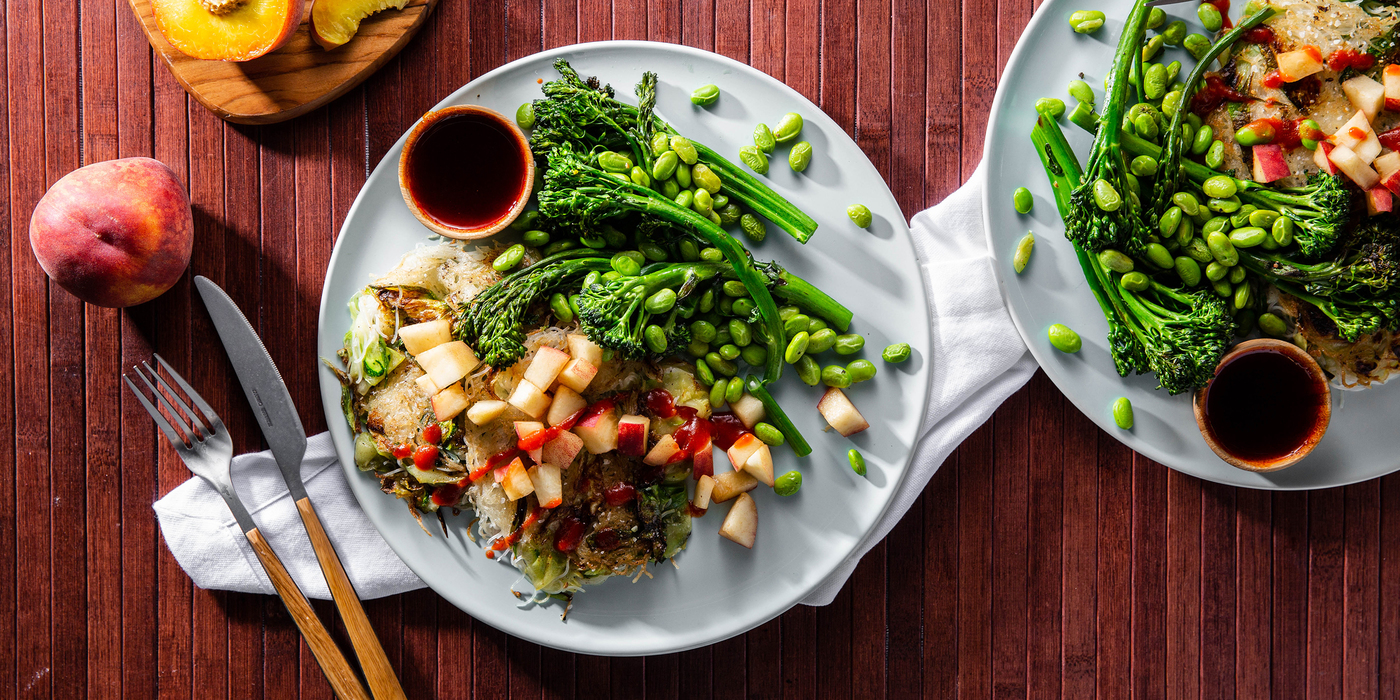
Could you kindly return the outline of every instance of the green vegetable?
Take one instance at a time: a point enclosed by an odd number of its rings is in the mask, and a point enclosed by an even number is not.
[[[873,216],[870,210],[864,204],[852,204],[847,207],[846,212],[851,221],[861,228],[867,228],[873,223]]]
[[[1159,220],[1158,228],[1162,235],[1167,236],[1174,236],[1183,218],[1183,210],[1178,206],[1172,206],[1163,213]]]
[[[1320,138],[1325,138],[1319,124],[1314,119],[1305,119],[1298,125],[1297,130],[1300,136],[1301,145],[1311,151],[1315,151],[1319,144]],[[1315,138],[1309,138],[1310,135]]]
[[[787,320],[783,322],[783,326],[786,333],[790,335],[799,332],[805,331],[811,319],[804,314],[798,313],[789,316]]]
[[[1178,276],[1187,287],[1196,287],[1200,282],[1202,274],[1199,262],[1195,259],[1185,256],[1178,256],[1174,262],[1174,268]]]
[[[1292,219],[1285,217],[1279,217],[1273,224],[1271,228],[1271,236],[1276,243],[1280,246],[1287,246],[1292,242],[1294,225]]]
[[[1100,11],[1089,11],[1081,10],[1071,14],[1069,23],[1074,32],[1082,34],[1092,33],[1102,27],[1106,18],[1104,13]]]
[[[1134,422],[1134,415],[1131,403],[1126,397],[1120,397],[1112,403],[1112,415],[1115,423],[1120,429],[1129,430],[1133,428]],[[1202,5],[1205,7],[1210,5]]]
[[[752,342],[752,332],[750,326],[744,321],[738,318],[729,320],[728,327],[733,344],[743,348]]]
[[[550,240],[550,236],[547,232],[540,230],[530,230],[523,234],[522,239],[525,245],[532,247],[540,248],[548,244]]]
[[[1116,250],[1110,249],[1106,249],[1099,253],[1098,257],[1100,264],[1109,269],[1119,273],[1126,273],[1132,271],[1135,266],[1132,258]]]
[[[867,472],[866,463],[861,453],[856,449],[853,448],[848,451],[848,461],[851,467],[856,474],[861,476],[865,476]]]
[[[715,340],[716,334],[716,330],[715,326],[706,320],[701,319],[693,322],[690,326],[691,336],[694,340],[705,343]]]
[[[550,304],[551,310],[557,319],[562,323],[570,323],[574,318],[574,313],[569,304],[568,300],[562,292],[554,292],[550,298]]]
[[[864,359],[858,359],[849,363],[846,367],[846,372],[852,383],[862,382],[873,378],[877,371],[876,366],[868,360]]]
[[[716,380],[712,386],[709,396],[710,404],[713,409],[718,410],[722,408],[726,403],[726,397],[728,385],[728,381],[724,380]]]
[[[652,166],[651,177],[658,181],[664,181],[673,176],[679,164],[679,156],[673,151],[668,150],[657,157]]]
[[[1122,275],[1119,281],[1121,286],[1129,291],[1140,292],[1147,290],[1150,286],[1150,279],[1142,272],[1133,271]]]
[[[737,367],[731,362],[723,358],[716,352],[711,352],[706,354],[704,358],[706,362],[715,373],[724,377],[733,377],[737,372]]]
[[[806,331],[810,334],[828,328],[828,324],[820,318],[810,318]]]
[[[1149,156],[1138,156],[1132,160],[1130,167],[1130,172],[1139,177],[1151,177],[1156,174],[1158,167],[1157,161]],[[1149,119],[1151,117],[1143,117]]]
[[[1183,43],[1184,48],[1195,58],[1199,61],[1210,51],[1212,42],[1205,36],[1193,33],[1185,37]]]
[[[628,251],[615,254],[610,260],[610,265],[612,269],[622,276],[627,277],[633,277],[640,274],[642,264],[645,262],[644,256],[638,251]]]
[[[669,140],[670,150],[676,152],[684,165],[691,166],[695,165],[698,160],[698,155],[697,150],[691,141],[684,137],[679,135],[672,135]],[[682,186],[688,186],[684,182]]]
[[[776,427],[766,422],[759,422],[754,425],[753,430],[756,437],[766,444],[773,446],[781,446],[784,442],[784,436]]]
[[[740,400],[744,393],[744,380],[736,376],[729,380],[725,394],[725,398],[727,402],[732,404]]]
[[[1165,41],[1162,36],[1154,36],[1144,45],[1141,54],[1143,63],[1152,60],[1163,48]]]
[[[806,141],[802,141],[793,145],[789,152],[788,161],[791,168],[794,172],[804,172],[812,160],[813,150],[812,145]]]
[[[1188,29],[1184,21],[1178,20],[1174,20],[1168,24],[1166,28],[1162,30],[1161,35],[1165,43],[1172,46],[1180,46],[1185,39]]]
[[[739,298],[734,300],[731,306],[731,312],[736,316],[744,318],[748,318],[756,306],[747,298]]]
[[[707,84],[694,90],[691,97],[691,102],[696,105],[703,106],[708,106],[713,104],[718,100],[720,93],[718,87],[712,84]]]
[[[784,358],[787,363],[794,364],[804,357],[809,343],[810,337],[809,333],[804,330],[795,334],[789,342],[785,351]]]
[[[1017,274],[1021,274],[1028,264],[1034,247],[1035,239],[1033,232],[1029,232],[1019,240],[1013,256],[1013,269]]]
[[[1052,346],[1065,353],[1076,353],[1082,348],[1082,340],[1078,334],[1063,324],[1052,324],[1048,330],[1048,337]]]
[[[864,347],[865,341],[864,337],[857,334],[845,334],[837,337],[834,346],[835,352],[839,355],[849,355],[857,353]]]
[[[535,120],[534,107],[532,102],[527,102],[520,105],[517,109],[515,115],[515,119],[518,126],[522,129],[529,130],[535,125]]]
[[[1237,248],[1250,248],[1261,245],[1265,241],[1269,234],[1264,228],[1258,227],[1246,227],[1237,229],[1230,233],[1229,239],[1233,246]]]
[[[1160,100],[1165,94],[1169,83],[1166,68],[1160,64],[1152,64],[1145,69],[1143,77],[1143,90],[1146,97],[1151,100]],[[1153,122],[1153,135],[1157,133],[1157,126]],[[1137,126],[1137,119],[1134,119],[1134,125]],[[1146,138],[1153,138],[1151,135]]]
[[[800,114],[793,112],[789,112],[780,119],[773,131],[773,136],[777,144],[783,144],[793,140],[799,135],[804,125],[803,119]]]
[[[795,470],[791,470],[774,479],[774,490],[777,495],[786,497],[796,494],[802,486],[802,477],[801,473]]]
[[[679,207],[683,209],[688,209],[693,207],[695,193],[690,190],[681,190],[674,199],[674,203]],[[718,249],[711,248],[708,250],[716,250],[718,253]],[[722,255],[715,260],[722,259]]]
[[[597,161],[600,168],[605,171],[613,173],[629,173],[633,165],[632,160],[626,156],[612,151],[605,151],[598,154]]]
[[[498,256],[495,259],[492,264],[493,269],[499,272],[506,272],[517,266],[523,260],[525,253],[525,247],[519,243],[508,248]]]
[[[708,217],[713,211],[713,199],[710,192],[704,189],[697,189],[694,194],[692,209],[704,216]]]
[[[765,346],[758,344],[751,344],[740,349],[740,356],[745,362],[751,366],[761,368],[765,366],[768,354]]]
[[[1207,237],[1206,241],[1212,255],[1215,260],[1226,266],[1233,266],[1238,263],[1239,257],[1237,252],[1229,237],[1222,232],[1214,232]]]
[[[1191,147],[1191,153],[1195,155],[1203,155],[1207,153],[1214,142],[1215,142],[1213,129],[1208,125],[1202,125],[1195,134]]]
[[[640,166],[634,166],[630,169],[629,176],[632,182],[642,187],[649,188],[651,185],[651,176]]]
[[[686,353],[694,358],[701,359],[710,352],[710,346],[706,343],[697,340],[693,340],[686,346]]]
[[[739,223],[742,216],[742,212],[738,206],[732,203],[729,203],[717,209],[715,213],[720,219],[720,226],[729,227]]]
[[[776,145],[776,141],[772,132],[766,124],[760,123],[755,128],[753,134],[753,140],[755,145],[765,153],[770,153],[774,151]]]
[[[1066,108],[1065,104],[1062,100],[1055,98],[1041,98],[1036,101],[1034,107],[1037,112],[1048,116],[1052,119],[1057,119],[1065,113]]]
[[[840,388],[847,388],[852,384],[851,379],[845,368],[838,365],[830,365],[823,368],[821,374],[822,382],[829,387]]]
[[[727,361],[732,361],[736,359],[740,356],[741,352],[740,348],[736,345],[732,343],[727,343],[720,346],[718,352],[721,358]]]
[[[821,382],[821,368],[814,358],[805,354],[795,364],[795,368],[801,381],[809,386],[814,386]]]
[[[539,212],[535,210],[525,210],[508,226],[512,230],[524,232],[532,230],[539,218]]]
[[[1018,187],[1013,194],[1013,204],[1015,209],[1018,213],[1025,214],[1029,213],[1033,206],[1033,197],[1028,188],[1022,187]]]
[[[907,343],[892,344],[887,346],[882,353],[882,357],[884,361],[895,364],[902,363],[908,360],[912,353],[911,346]]]
[[[666,331],[661,327],[654,324],[649,324],[644,331],[644,340],[647,346],[652,352],[659,353],[664,353],[669,345]]]
[[[1205,277],[1212,283],[1225,279],[1230,273],[1230,268],[1212,260],[1207,266],[1205,270]]]
[[[1093,90],[1085,81],[1078,79],[1074,79],[1069,82],[1068,89],[1069,96],[1081,104],[1092,106],[1095,102],[1095,98]]]
[[[757,243],[762,242],[766,236],[766,228],[762,221],[750,214],[745,213],[741,215],[739,222],[741,228],[751,241]]]
[[[647,298],[644,307],[647,312],[653,314],[663,314],[675,307],[677,298],[675,290],[670,288],[662,288]]]
[[[1223,26],[1223,18],[1221,13],[1217,7],[1207,2],[1200,5],[1197,9],[1197,15],[1203,26],[1208,31],[1214,33],[1220,31]]]
[[[1172,268],[1174,263],[1173,257],[1170,251],[1164,246],[1158,243],[1151,243],[1146,246],[1146,254],[1150,262],[1159,268],[1166,269]]]
[[[1235,137],[1240,146],[1247,147],[1273,143],[1276,138],[1276,129],[1267,121],[1258,121],[1247,124],[1236,131]]]
[[[669,138],[665,133],[657,132],[651,136],[650,145],[652,155],[659,157],[666,152],[671,150],[669,146]]]
[[[1223,175],[1210,177],[1201,184],[1202,191],[1209,197],[1217,199],[1224,199],[1234,196],[1238,191],[1233,178]]]
[[[1286,323],[1278,316],[1270,312],[1266,312],[1259,315],[1257,319],[1258,328],[1265,334],[1274,337],[1282,337],[1286,335],[1287,331]]]
[[[755,146],[748,145],[741,147],[738,157],[740,161],[754,171],[760,174],[766,174],[769,168],[768,159],[762,150]]]
[[[1217,139],[1213,141],[1207,151],[1203,161],[1207,167],[1213,170],[1221,167],[1223,163],[1223,153],[1224,147],[1223,142]]]

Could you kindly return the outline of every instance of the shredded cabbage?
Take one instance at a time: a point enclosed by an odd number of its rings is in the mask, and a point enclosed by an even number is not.
[[[349,302],[349,310],[353,320],[346,338],[346,348],[348,352],[347,373],[362,393],[380,382],[405,359],[403,354],[388,344],[381,332],[384,320],[382,307],[375,295],[367,290],[356,294]],[[397,314],[395,314],[395,327],[397,330]]]

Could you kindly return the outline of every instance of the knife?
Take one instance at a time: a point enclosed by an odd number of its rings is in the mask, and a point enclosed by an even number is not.
[[[255,330],[227,293],[206,277],[196,276],[194,281],[267,442],[300,514],[335,602],[344,622],[375,700],[404,699],[405,695],[336,552],[306,492],[300,474],[307,441],[301,421],[280,373]]]

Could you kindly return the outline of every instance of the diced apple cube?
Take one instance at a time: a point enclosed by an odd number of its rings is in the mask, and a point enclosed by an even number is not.
[[[453,341],[450,322],[444,318],[439,320],[430,321],[399,327],[398,334],[408,353],[415,356],[432,348]]]
[[[1369,164],[1380,154],[1382,147],[1368,119],[1361,113],[1357,113],[1333,135],[1332,140],[1335,145],[1341,147],[1346,147],[1355,153],[1364,163]]]
[[[534,466],[527,471],[535,493],[541,507],[548,509],[557,507],[562,504],[562,485],[560,468],[552,464],[545,463]]]
[[[536,351],[534,358],[524,374],[524,379],[543,389],[550,387],[559,373],[568,362],[570,358],[567,353],[549,346],[541,345]]]
[[[1345,146],[1339,145],[1329,153],[1329,160],[1344,174],[1363,189],[1369,189],[1378,183],[1380,178],[1378,174],[1352,150]]]
[[[596,367],[601,367],[603,352],[601,348],[582,334],[568,334],[567,339],[569,353],[573,358],[582,360]]]
[[[617,446],[618,432],[618,415],[614,408],[597,414],[585,416],[572,430],[583,440],[583,444],[590,454],[601,454],[615,450]]]
[[[1253,178],[1256,182],[1268,183],[1290,176],[1291,171],[1281,148],[1278,144],[1269,144],[1253,146]]]
[[[731,404],[731,411],[743,422],[747,428],[751,429],[766,416],[766,411],[762,402],[750,394],[745,392],[739,400]]]
[[[1276,54],[1276,61],[1279,67],[1279,74],[1284,82],[1295,82],[1303,78],[1321,71],[1324,67],[1320,52],[1317,47],[1309,45],[1296,50]]]
[[[640,457],[647,454],[647,445],[650,423],[650,418],[636,415],[623,415],[618,424],[618,451],[625,455]]]
[[[682,450],[672,435],[666,435],[661,438],[646,455],[643,460],[645,464],[652,466],[661,466],[668,463]]]
[[[560,433],[556,438],[543,445],[541,458],[544,463],[554,464],[564,469],[571,465],[575,457],[583,448],[583,439],[571,432],[564,431]]]
[[[528,495],[534,491],[534,486],[522,461],[517,457],[508,465],[504,476],[500,483],[510,501],[515,501]]]
[[[1320,171],[1333,176],[1339,172],[1328,156],[1335,147],[1334,145],[1325,141],[1318,143],[1318,147],[1314,152],[1314,160]]]
[[[829,424],[833,428],[845,438],[865,430],[869,427],[868,423],[844,393],[839,388],[829,387],[818,404],[818,409]]]
[[[1400,152],[1387,152],[1376,158],[1372,164],[1374,169],[1380,174],[1383,179],[1390,174],[1395,172],[1400,171]]]
[[[768,445],[761,442],[759,448],[753,452],[743,465],[743,469],[752,475],[767,486],[772,487],[774,483],[772,456]]]
[[[560,384],[568,387],[576,392],[581,392],[586,389],[599,370],[596,366],[582,359],[574,358],[569,361],[559,375],[557,379]]]
[[[759,485],[759,481],[746,471],[730,471],[713,477],[715,483],[710,497],[713,502],[720,503],[727,501],[742,493],[751,491]]]
[[[431,397],[442,389],[434,383],[431,376],[425,373],[417,378],[415,382],[420,391],[425,395]]]
[[[483,426],[499,417],[505,410],[508,405],[506,402],[497,400],[482,400],[475,403],[467,412],[468,419],[477,426]]]
[[[755,501],[746,493],[741,493],[726,516],[719,530],[720,535],[751,550],[755,541],[758,522],[758,516]]]
[[[1380,213],[1392,211],[1392,194],[1390,190],[1382,186],[1378,185],[1371,188],[1366,191],[1366,199],[1368,214],[1373,216]]]
[[[715,479],[709,475],[703,475],[698,479],[695,491],[695,495],[692,500],[692,504],[696,509],[705,510],[708,508],[715,485]]]
[[[473,370],[479,363],[471,349],[463,341],[453,341],[438,345],[419,354],[414,358],[426,373],[430,376],[437,387],[445,387],[460,380]]]
[[[743,433],[735,440],[727,451],[727,455],[735,471],[741,470],[749,458],[763,443],[750,433]]]
[[[587,406],[587,400],[567,386],[561,385],[556,391],[545,421],[551,426],[560,424],[577,413],[584,410]]]
[[[1400,65],[1390,64],[1385,67],[1382,74],[1385,96],[1385,110],[1390,111],[1400,111]]]
[[[434,395],[431,399],[436,421],[445,421],[450,420],[468,408],[470,401],[461,383],[454,383]]]
[[[1385,98],[1384,85],[1365,75],[1360,74],[1342,83],[1343,90],[1353,106],[1365,115],[1368,121],[1373,121],[1382,108]]]
[[[704,476],[713,476],[714,472],[714,468],[713,445],[711,440],[707,438],[702,446],[695,448],[692,455],[692,473],[694,478],[698,479]]]
[[[540,418],[546,414],[551,402],[551,398],[532,382],[522,380],[517,385],[508,401],[510,405],[514,406],[533,418]]]
[[[515,421],[513,425],[518,440],[523,440],[534,434],[544,430],[545,426],[543,423],[535,421]]]

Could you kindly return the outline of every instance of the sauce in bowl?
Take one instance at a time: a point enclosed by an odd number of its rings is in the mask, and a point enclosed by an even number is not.
[[[479,238],[497,232],[516,217],[529,198],[533,177],[533,160],[525,137],[509,120],[493,111],[475,106],[455,106],[429,113],[410,134],[400,160],[400,184],[407,204],[420,221],[438,233],[457,238]]]
[[[1234,466],[1256,471],[1270,471],[1291,465],[1306,455],[1321,438],[1330,420],[1330,390],[1325,376],[1314,360],[1296,346],[1280,341],[1260,340],[1243,343],[1223,358],[1213,379],[1196,397],[1197,420],[1208,443],[1219,455]]]

